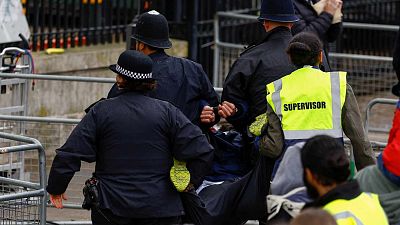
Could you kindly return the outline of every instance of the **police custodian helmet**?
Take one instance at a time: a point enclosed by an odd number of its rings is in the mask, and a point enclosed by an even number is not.
[[[299,20],[299,19],[295,14],[295,12],[293,6],[292,0],[263,0],[262,3],[260,11],[260,15],[258,19],[260,21],[262,21],[266,20],[278,22],[295,22]]]
[[[148,12],[141,14],[138,19],[135,31],[132,37],[136,40],[155,48],[166,49],[173,47],[169,39],[169,31],[167,19],[157,11],[153,10]]]

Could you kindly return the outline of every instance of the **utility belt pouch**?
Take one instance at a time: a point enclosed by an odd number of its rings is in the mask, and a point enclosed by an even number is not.
[[[94,208],[98,208],[99,204],[98,191],[98,187],[97,189],[98,180],[94,177],[92,177],[85,181],[85,185],[83,189],[84,200],[82,204],[82,208],[85,209],[89,210]]]

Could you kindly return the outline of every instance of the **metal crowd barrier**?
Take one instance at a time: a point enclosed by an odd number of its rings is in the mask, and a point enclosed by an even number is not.
[[[0,224],[35,224],[46,225],[46,193],[45,189],[47,181],[46,176],[46,162],[44,149],[39,141],[32,138],[0,132],[0,139],[19,142],[20,144],[14,146],[2,147],[0,149],[0,154],[3,158],[7,154],[26,151],[37,150],[38,154],[39,183],[36,183],[0,176]]]
[[[364,129],[367,135],[368,135],[370,130],[374,131],[374,129],[371,129],[370,126],[371,112],[373,108],[377,105],[396,105],[398,101],[397,99],[375,98],[377,99],[375,99],[371,100],[367,105],[365,113],[365,116]],[[379,130],[377,131],[381,131],[383,130]],[[388,131],[387,129],[386,131]]]

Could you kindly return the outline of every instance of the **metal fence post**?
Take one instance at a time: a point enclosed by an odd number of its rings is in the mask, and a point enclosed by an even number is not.
[[[218,75],[219,67],[219,54],[220,56],[219,49],[219,17],[217,13],[214,18],[214,52],[213,75],[213,85],[217,87],[221,87],[222,85],[218,82],[219,80],[219,73]]]
[[[199,4],[199,0],[191,0],[193,1],[189,1],[193,4],[191,8],[192,8],[192,14],[190,20],[190,26],[189,49],[189,58],[194,61],[197,61],[198,51],[198,26]]]

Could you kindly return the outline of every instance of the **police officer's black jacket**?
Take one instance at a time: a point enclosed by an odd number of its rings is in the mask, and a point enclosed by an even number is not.
[[[100,208],[109,208],[116,216],[139,218],[162,217],[178,216],[183,214],[183,207],[178,193],[170,180],[169,173],[174,158],[188,162],[187,166],[191,174],[191,182],[198,186],[210,166],[212,159],[212,148],[199,128],[191,123],[178,109],[169,103],[145,96],[137,92],[122,92],[116,97],[102,101],[94,105],[73,131],[64,145],[58,149],[50,173],[47,190],[51,194],[59,194],[64,193],[74,173],[80,169],[81,161],[96,162],[95,175],[99,181]]]
[[[286,50],[288,44],[292,37],[291,31],[286,27],[278,27],[267,33],[263,42],[244,51],[239,58],[233,65],[226,78],[223,89],[222,97],[222,101],[228,101],[235,104],[239,111],[232,117],[227,120],[232,123],[236,128],[241,130],[252,122],[255,117],[265,112],[267,104],[266,97],[266,84],[267,84],[293,72],[295,68],[290,62]]]
[[[201,65],[192,61],[183,58],[179,58],[167,55],[163,50],[149,55],[153,61],[153,78],[157,80],[157,86],[155,90],[149,93],[149,96],[170,102],[178,108],[188,117],[190,121],[196,125],[200,126],[200,115],[203,108],[206,104],[212,107],[218,106],[219,102],[218,96],[208,78]],[[117,87],[115,84],[107,97],[113,97],[118,91]]]

